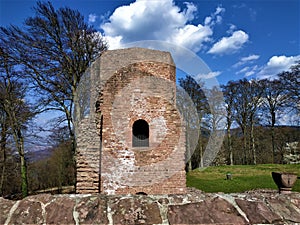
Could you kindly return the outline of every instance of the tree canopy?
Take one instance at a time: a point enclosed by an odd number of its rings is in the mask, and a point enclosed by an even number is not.
[[[73,120],[74,106],[77,100],[77,87],[81,78],[91,63],[107,49],[106,43],[99,32],[85,22],[84,18],[79,11],[71,9],[67,7],[63,8],[55,9],[51,3],[38,1],[34,9],[35,15],[26,19],[23,26],[20,27],[12,25],[8,27],[0,27],[1,67],[1,85],[4,85],[6,89],[1,90],[10,95],[1,95],[6,103],[10,100],[10,103],[21,107],[17,108],[10,108],[11,114],[7,114],[9,121],[13,118],[14,122],[9,124],[11,129],[18,127],[15,142],[20,144],[24,142],[21,125],[29,118],[25,117],[24,110],[26,109],[25,100],[23,105],[20,105],[25,97],[12,96],[15,92],[25,95],[31,95],[32,104],[34,104],[34,114],[52,110],[56,110],[63,113],[63,119],[59,121],[62,124],[67,124],[70,139],[73,147],[71,148],[74,155],[76,145],[75,140]],[[24,164],[22,175],[23,180],[27,182],[26,165],[24,154],[24,150],[19,151],[21,158],[21,163]],[[11,80],[12,75],[18,74],[18,80]],[[18,112],[23,116],[18,118]],[[23,196],[28,195],[25,190]],[[20,104],[15,104],[18,100]],[[7,103],[2,105],[7,107]],[[22,90],[26,86],[26,90]]]

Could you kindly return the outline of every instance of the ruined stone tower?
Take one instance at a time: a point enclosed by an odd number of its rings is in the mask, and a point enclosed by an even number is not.
[[[107,51],[95,61],[82,79],[78,89],[78,103],[76,109],[77,169],[76,193],[132,194],[140,193],[153,194],[172,194],[185,193],[186,184],[184,166],[185,142],[184,125],[176,106],[175,66],[170,53],[140,48],[131,48],[118,50]]]

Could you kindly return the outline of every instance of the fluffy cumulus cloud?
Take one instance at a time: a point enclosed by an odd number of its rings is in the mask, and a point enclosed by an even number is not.
[[[282,55],[280,56],[274,56],[270,58],[266,65],[262,67],[258,74],[258,78],[262,79],[266,78],[270,78],[275,77],[280,73],[284,71],[289,71],[291,66],[297,63],[295,62],[300,60],[300,55],[294,56],[288,56]]]
[[[217,7],[216,11],[206,18],[203,24],[192,24],[192,22],[195,18],[195,14],[197,11],[197,7],[191,3],[185,3],[184,9],[179,8],[172,0],[153,1],[137,0],[129,5],[118,7],[108,19],[106,22],[101,25],[110,47],[110,49],[118,48],[127,43],[144,40],[157,40],[166,41],[186,47],[196,52],[200,51],[205,43],[211,41],[211,37],[213,33],[213,26],[222,21],[222,13],[226,10],[221,7]]]
[[[214,44],[212,47],[208,52],[208,53],[215,54],[223,55],[226,54],[231,54],[236,52],[243,47],[243,46],[249,39],[249,35],[243,31],[241,30],[237,30],[239,31],[234,31],[231,36],[227,37],[224,37]]]

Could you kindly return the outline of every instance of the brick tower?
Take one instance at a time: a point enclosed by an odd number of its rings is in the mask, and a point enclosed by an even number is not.
[[[184,169],[185,163],[185,135],[183,122],[176,107],[176,99],[175,66],[170,53],[161,51],[138,48],[131,48],[118,50],[107,51],[95,61],[83,78],[78,88],[78,103],[76,109],[77,167],[77,174],[76,193],[133,194],[140,193],[153,194],[176,194],[185,193],[186,182]]]

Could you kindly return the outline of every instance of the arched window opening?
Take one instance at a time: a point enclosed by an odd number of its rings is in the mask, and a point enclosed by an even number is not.
[[[137,192],[136,195],[143,195],[147,196],[147,193],[143,192]]]
[[[135,147],[149,147],[149,127],[148,123],[144,120],[140,119],[140,120],[135,121],[132,128],[132,146]]]

